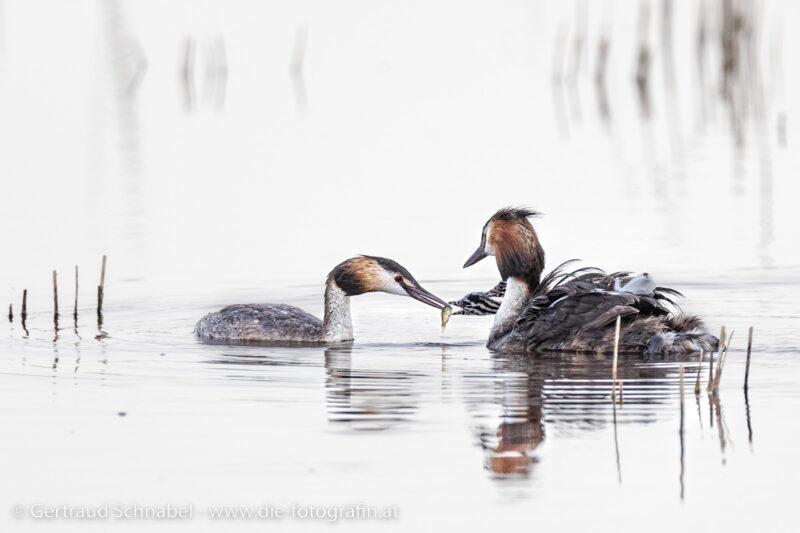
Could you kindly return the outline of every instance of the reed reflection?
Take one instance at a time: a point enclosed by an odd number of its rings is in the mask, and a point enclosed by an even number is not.
[[[304,64],[306,52],[308,34],[308,30],[306,26],[301,26],[296,30],[295,37],[294,46],[291,59],[290,72],[290,76],[292,83],[296,110],[298,114],[304,114],[308,106],[308,102],[305,78],[304,75]]]
[[[753,431],[751,423],[751,412],[748,391],[745,387],[744,392],[745,408],[746,416],[746,420],[748,432],[748,442],[750,446],[750,450],[753,451]]]
[[[726,455],[726,450],[728,442],[727,431],[719,395],[713,392],[709,394],[709,401],[711,424],[713,429],[714,420],[716,419],[718,436],[720,445],[721,460],[722,464],[726,464],[727,460]]]
[[[100,311],[98,311],[97,333],[95,336],[95,340],[101,341],[109,337],[108,333],[103,329],[104,325],[103,318],[103,313]]]

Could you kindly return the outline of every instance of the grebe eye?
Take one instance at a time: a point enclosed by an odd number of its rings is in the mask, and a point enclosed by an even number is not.
[[[399,275],[396,275],[394,279],[397,283],[401,283],[403,281],[403,277]]]

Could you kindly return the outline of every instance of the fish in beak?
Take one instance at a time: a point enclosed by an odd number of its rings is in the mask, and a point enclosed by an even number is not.
[[[453,314],[453,310],[451,306],[447,305],[448,306],[443,307],[441,311],[441,328],[443,334],[447,324],[449,320],[451,315]]]

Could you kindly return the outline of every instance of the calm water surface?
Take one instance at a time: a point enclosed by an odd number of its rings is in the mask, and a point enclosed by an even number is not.
[[[789,53],[800,46],[795,2],[731,2],[744,10],[738,71],[721,72],[719,4],[587,2],[302,2],[60,2],[0,0],[0,226],[4,242],[0,271],[0,309],[14,303],[15,321],[0,324],[0,530],[108,529],[109,523],[15,519],[14,505],[194,505],[192,521],[139,521],[115,526],[166,530],[267,529],[275,522],[210,520],[209,506],[367,505],[399,508],[398,520],[348,522],[345,527],[484,530],[582,527],[586,530],[789,530],[795,515],[800,392],[800,247],[797,124],[800,71]],[[704,317],[712,331],[735,331],[718,398],[705,394],[709,367],[700,368],[702,392],[695,396],[696,359],[621,360],[622,402],[612,405],[610,358],[588,356],[504,357],[483,348],[492,318],[454,317],[443,336],[437,311],[406,298],[370,294],[352,299],[356,343],[326,349],[204,345],[191,334],[198,318],[229,303],[284,301],[321,315],[323,279],[333,265],[360,252],[391,257],[406,267],[431,291],[446,299],[493,286],[498,275],[491,260],[461,271],[487,217],[500,206],[528,204],[547,214],[535,221],[550,267],[575,256],[607,270],[649,271],[660,283],[685,292],[684,308]],[[101,254],[109,254],[104,323],[98,329],[93,304]],[[632,81],[643,39],[652,62],[646,92]],[[746,339],[748,326],[756,328],[749,397],[742,393]],[[61,316],[57,331],[52,320],[52,269],[59,271]],[[72,322],[73,272],[80,265],[80,316]],[[22,289],[29,289],[27,333],[18,322]],[[604,38],[610,45],[602,85],[595,76]],[[323,521],[282,520],[284,528],[331,527]],[[683,442],[678,374],[684,367]]]
[[[28,337],[16,322],[5,327],[0,368],[1,416],[7,431],[0,460],[8,481],[3,499],[29,505],[36,502],[84,504],[123,502],[193,504],[198,514],[190,523],[155,524],[163,528],[227,526],[202,516],[203,509],[216,505],[365,504],[400,507],[400,519],[379,526],[422,526],[430,520],[472,529],[526,523],[587,526],[594,530],[634,525],[661,514],[655,529],[670,529],[689,522],[707,527],[783,525],[794,497],[785,480],[800,466],[791,435],[798,434],[798,353],[792,342],[797,316],[789,304],[777,304],[787,287],[798,287],[799,271],[780,271],[780,283],[760,281],[761,273],[746,273],[723,281],[688,282],[689,306],[736,330],[718,398],[706,395],[707,365],[701,369],[701,395],[693,394],[697,365],[690,357],[649,362],[630,356],[621,362],[619,375],[624,384],[622,402],[615,407],[610,400],[611,363],[608,357],[564,354],[531,358],[499,356],[486,351],[480,339],[489,327],[489,319],[454,317],[445,336],[438,333],[438,313],[406,299],[376,295],[353,299],[357,339],[351,346],[316,348],[229,347],[199,344],[191,336],[193,319],[212,309],[193,300],[176,300],[155,308],[149,299],[134,299],[108,306],[101,339],[88,309],[77,327],[62,323],[55,341],[49,315],[37,313],[28,319]],[[742,391],[746,326],[757,328],[749,398]],[[313,287],[294,287],[286,300],[317,311],[321,305]],[[438,294],[455,296],[481,283],[434,282],[427,285]],[[686,368],[683,466],[681,456],[678,369]],[[741,514],[747,506],[757,506],[764,514]],[[357,522],[350,525],[374,529],[375,523]],[[60,526],[82,528],[86,524],[61,522]]]

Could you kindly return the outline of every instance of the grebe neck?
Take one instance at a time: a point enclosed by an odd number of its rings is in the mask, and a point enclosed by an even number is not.
[[[350,298],[336,283],[333,279],[329,279],[326,284],[325,295],[325,303],[323,333],[325,340],[329,342],[336,342],[353,340],[353,329],[350,308]]]
[[[503,336],[511,331],[516,321],[524,308],[530,297],[531,289],[526,281],[513,277],[508,277],[505,294],[502,303],[496,314],[492,329],[489,338],[489,343]]]

